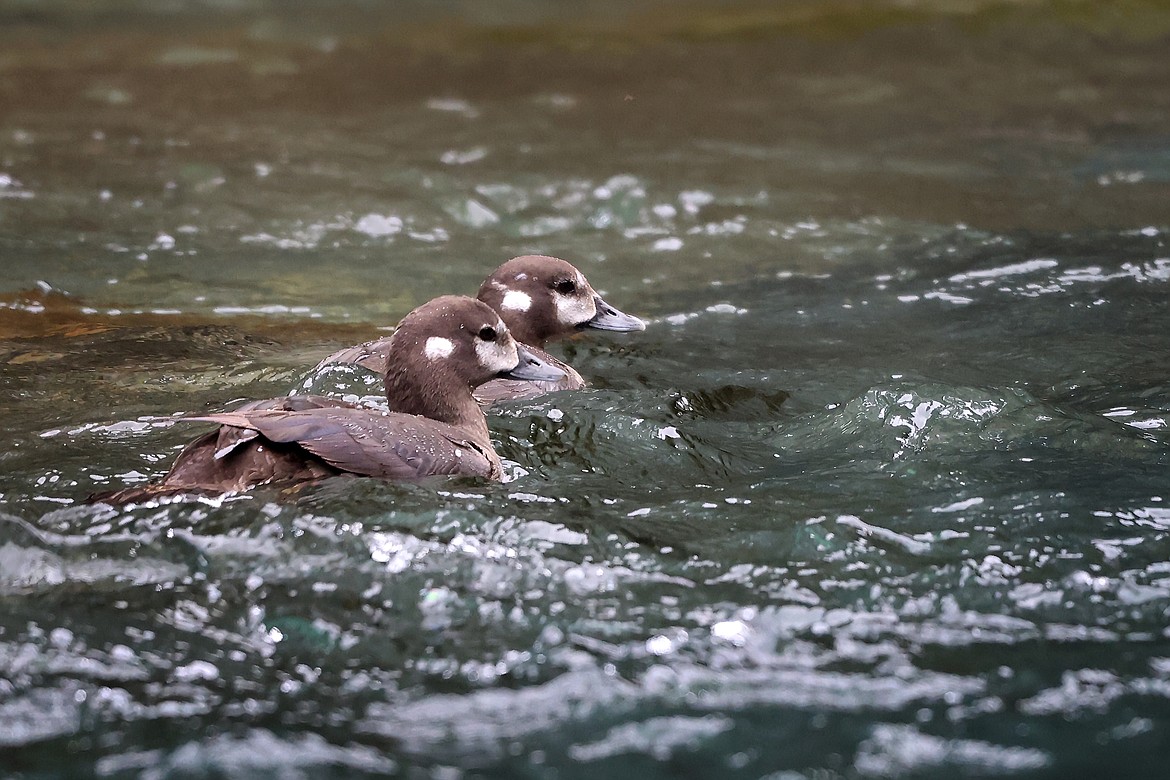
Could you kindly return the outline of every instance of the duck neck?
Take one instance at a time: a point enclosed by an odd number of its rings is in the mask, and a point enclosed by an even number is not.
[[[485,417],[472,394],[472,389],[465,383],[442,374],[432,375],[423,381],[416,372],[391,369],[385,377],[385,387],[389,408],[396,412],[411,414],[446,423],[464,430],[478,443],[490,448],[490,438]]]

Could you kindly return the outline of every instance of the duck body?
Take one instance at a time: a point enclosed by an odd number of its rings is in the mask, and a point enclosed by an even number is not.
[[[92,498],[114,504],[185,492],[222,493],[244,490],[260,484],[299,482],[344,474],[406,481],[437,475],[460,475],[501,479],[501,463],[492,445],[484,416],[472,394],[472,389],[502,374],[524,380],[558,381],[562,374],[515,343],[497,314],[481,302],[458,296],[448,296],[426,303],[406,316],[387,346],[385,380],[388,403],[398,411],[387,412],[320,396],[293,396],[251,402],[233,411],[181,418],[185,420],[216,423],[219,428],[198,438],[185,447],[168,473],[159,483],[134,487]]]
[[[596,292],[582,273],[566,260],[542,255],[527,255],[511,259],[494,270],[481,285],[476,297],[497,312],[515,338],[543,361],[561,370],[565,376],[555,381],[520,382],[506,379],[494,379],[477,388],[474,396],[483,405],[509,400],[527,400],[550,392],[582,389],[588,384],[576,370],[545,351],[546,343],[586,329],[621,331],[644,330],[644,322],[609,305]],[[384,371],[387,354],[393,335],[334,352],[318,364],[317,371],[332,365],[356,365],[378,374]]]

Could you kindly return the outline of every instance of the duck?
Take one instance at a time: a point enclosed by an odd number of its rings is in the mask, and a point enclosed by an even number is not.
[[[541,360],[563,371],[564,377],[555,381],[519,381],[503,378],[492,379],[476,389],[474,396],[484,406],[507,400],[528,400],[550,392],[581,389],[588,386],[583,377],[570,366],[544,350],[548,342],[588,329],[616,332],[643,331],[647,325],[640,318],[624,313],[604,300],[575,266],[560,258],[543,255],[523,255],[508,260],[493,271],[480,286],[476,297],[497,312],[515,338]],[[388,351],[393,335],[334,352],[320,362],[313,371],[320,371],[334,365],[354,364],[378,374],[384,371]]]
[[[343,475],[410,481],[443,474],[502,480],[501,460],[493,448],[483,411],[472,394],[475,388],[502,376],[512,381],[558,382],[565,373],[541,359],[515,339],[500,316],[489,305],[466,296],[442,296],[407,313],[385,345],[382,370],[389,412],[322,396],[294,396],[252,401],[232,411],[178,418],[186,421],[215,423],[218,428],[192,441],[181,451],[168,473],[158,482],[89,497],[90,503],[126,504],[179,493],[216,494],[237,493],[263,484],[292,484]]]

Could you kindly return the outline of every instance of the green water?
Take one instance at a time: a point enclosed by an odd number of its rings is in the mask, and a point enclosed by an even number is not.
[[[0,775],[19,777],[857,778],[880,777],[1161,777],[1170,754],[1170,220],[1170,8],[1161,3],[850,2],[497,4],[18,2],[0,2]],[[580,338],[556,347],[594,387],[494,409],[489,422],[510,481],[453,480],[411,486],[342,478],[296,489],[119,510],[80,504],[87,494],[157,477],[200,426],[149,422],[145,417],[212,410],[298,388],[373,393],[358,374],[310,372],[331,350],[380,335],[410,308],[439,293],[470,292],[503,259],[529,251],[575,262],[614,305],[648,319],[645,333]]]

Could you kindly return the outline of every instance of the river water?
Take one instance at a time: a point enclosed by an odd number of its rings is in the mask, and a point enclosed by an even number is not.
[[[1170,754],[1170,130],[1170,10],[1162,3],[824,2],[679,4],[511,0],[486,10],[477,3],[4,2],[0,6],[0,774],[26,778],[311,777],[511,778],[1161,777]],[[87,494],[157,477],[200,425],[150,422],[149,416],[205,412],[304,386],[353,392],[361,377],[311,376],[310,366],[334,349],[381,335],[407,310],[438,293],[471,292],[498,262],[531,251],[569,258],[615,305],[649,320],[645,333],[579,338],[557,347],[594,387],[494,409],[488,420],[510,482],[440,481],[408,485],[344,479],[229,498],[113,509],[81,503]]]

